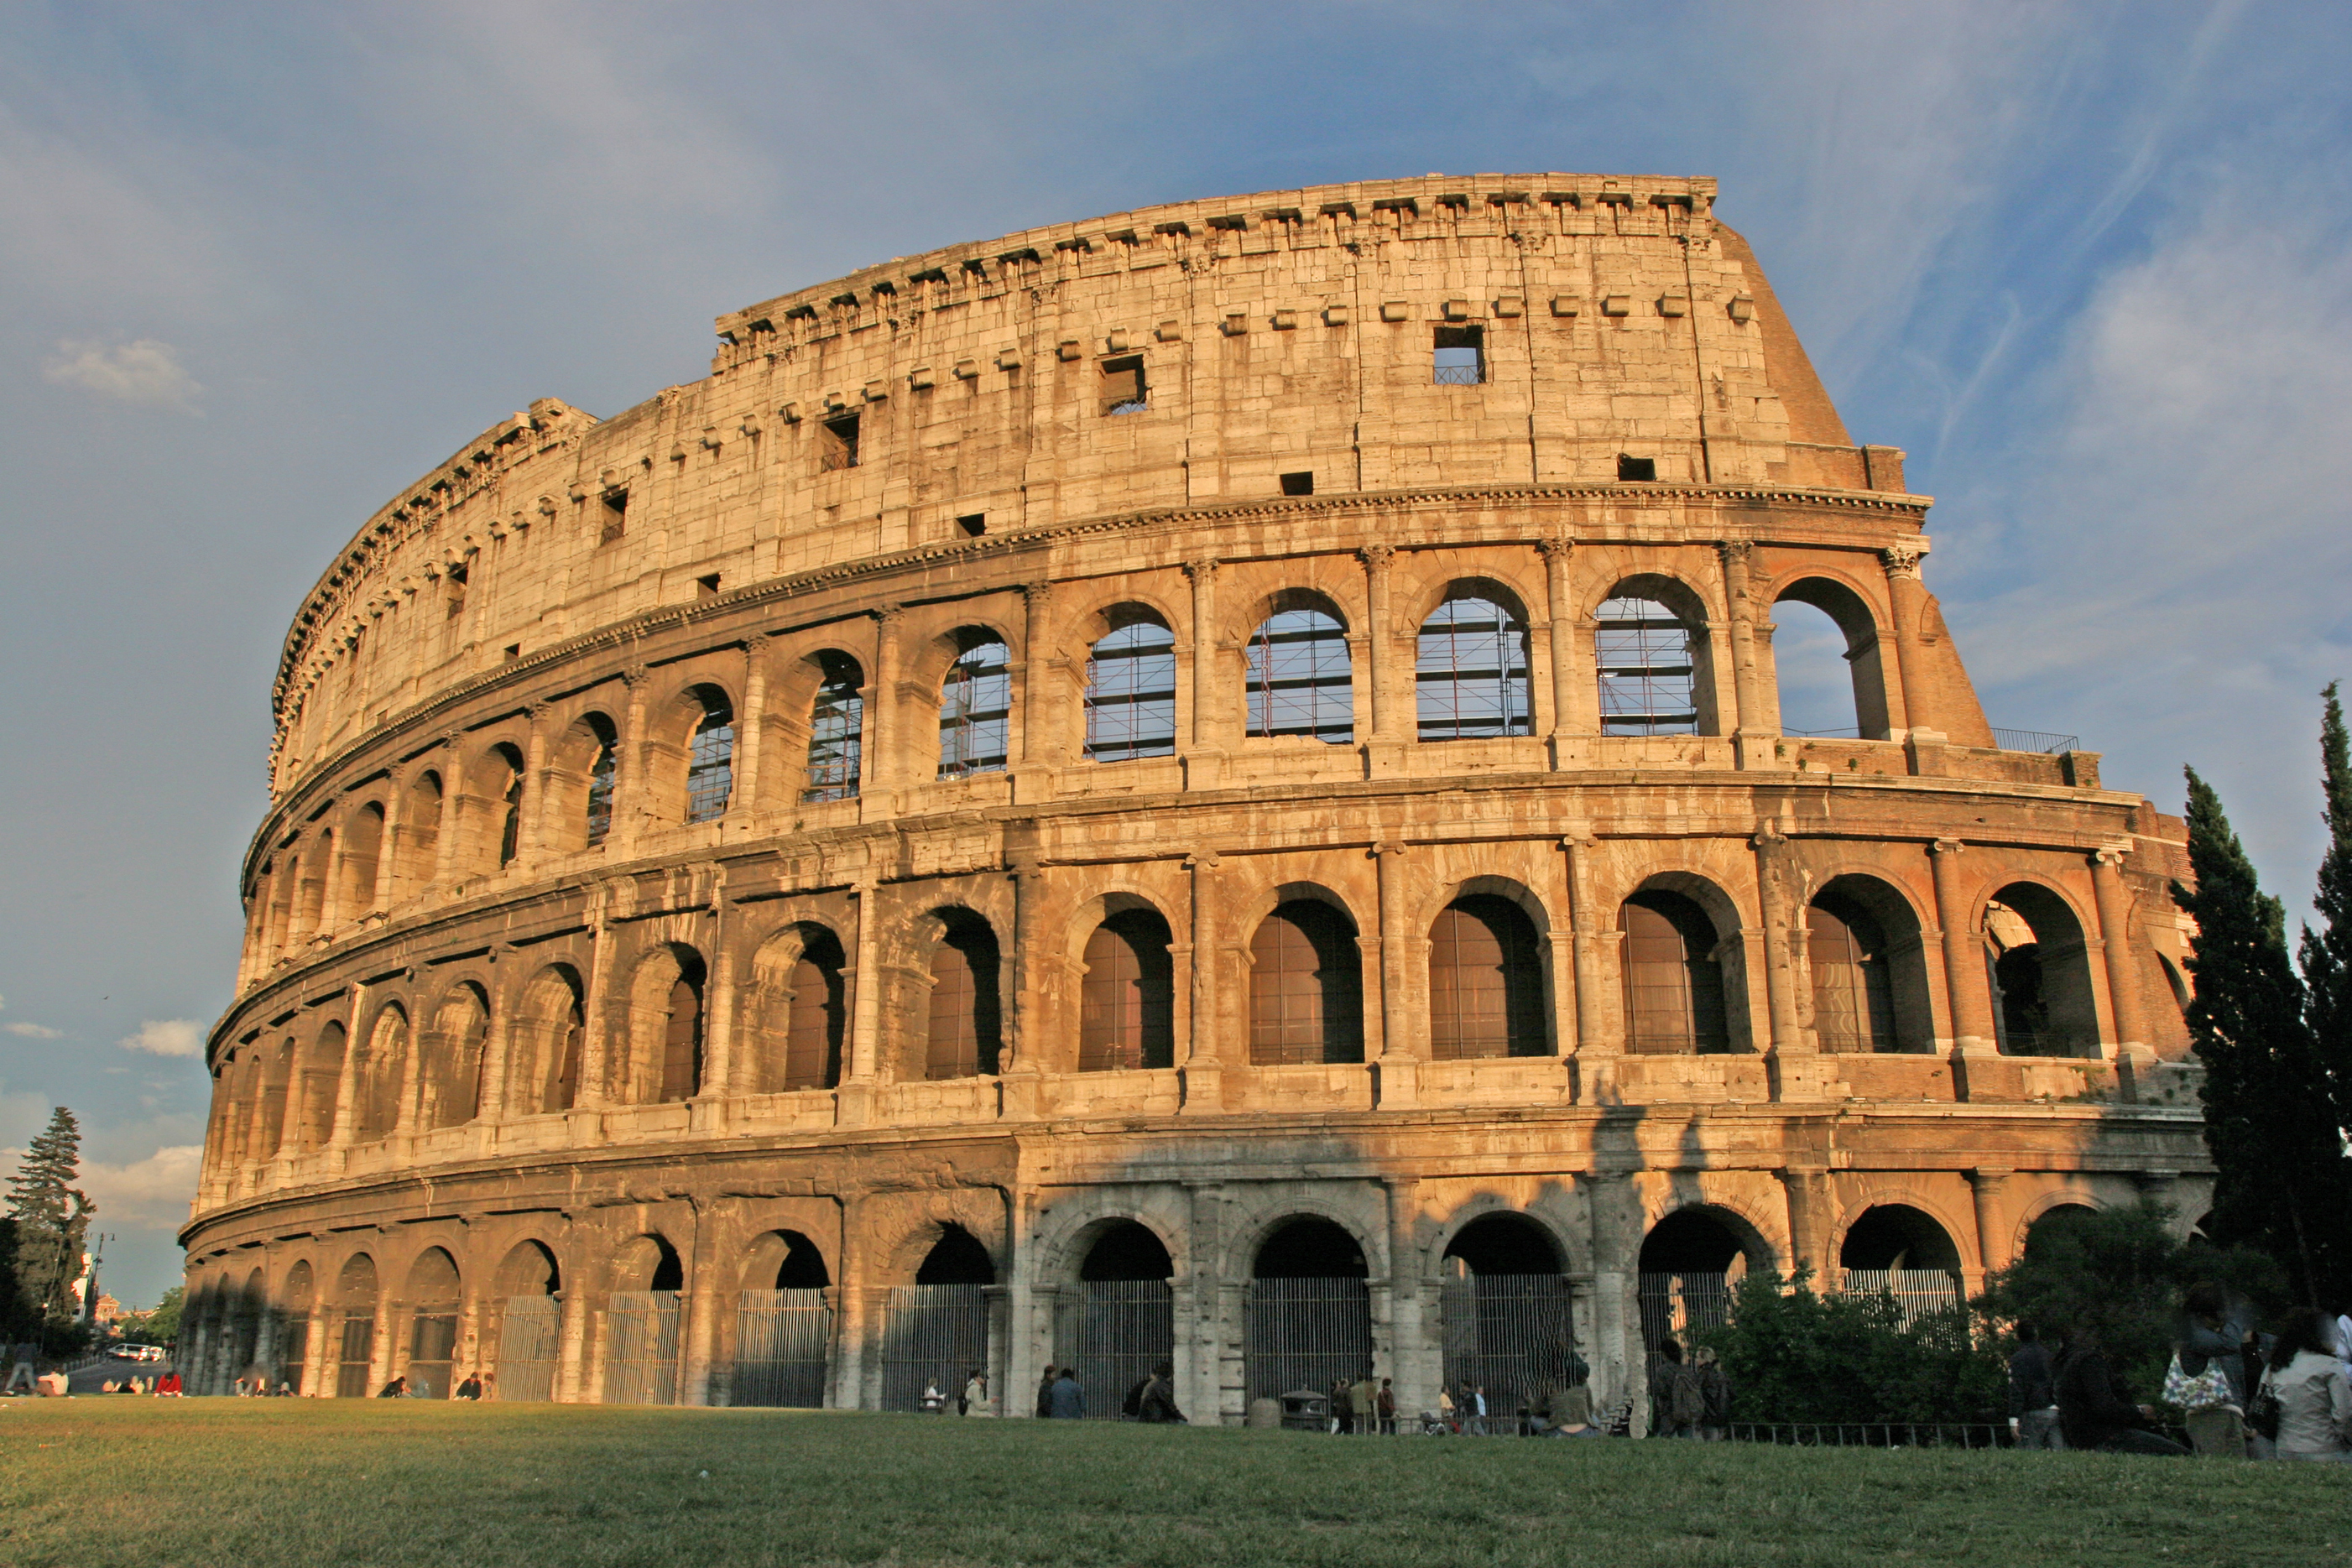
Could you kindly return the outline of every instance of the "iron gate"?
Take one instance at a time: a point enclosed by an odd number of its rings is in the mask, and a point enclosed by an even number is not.
[[[552,1400],[559,1354],[559,1304],[553,1296],[539,1294],[508,1298],[504,1303],[495,1375],[489,1384],[488,1397],[509,1402],[545,1402]]]
[[[604,1401],[608,1404],[670,1405],[676,1403],[680,1299],[678,1291],[613,1291],[608,1299]]]
[[[1340,1278],[1277,1278],[1253,1280],[1249,1289],[1245,1348],[1246,1398],[1275,1397],[1302,1389],[1326,1394],[1336,1380],[1354,1381],[1368,1375],[1371,1363],[1369,1288],[1363,1280]]]
[[[1900,1308],[1904,1323],[1907,1327],[1925,1315],[1958,1307],[1961,1303],[1959,1282],[1953,1275],[1938,1270],[1848,1270],[1844,1271],[1844,1290],[1850,1293],[1886,1292],[1893,1296]]]
[[[305,1392],[303,1385],[310,1325],[307,1314],[288,1316],[281,1328],[279,1379],[298,1395]]]
[[[1074,1367],[1085,1394],[1088,1418],[1118,1419],[1121,1416],[1127,1393],[1146,1379],[1158,1363],[1172,1360],[1174,1337],[1171,1291],[1167,1281],[1086,1281],[1059,1301],[1055,1343],[1059,1358]]]
[[[373,1352],[373,1312],[346,1312],[341,1325],[341,1354],[337,1368],[335,1396],[340,1398],[364,1398],[373,1391],[368,1387]]]
[[[730,1400],[731,1405],[815,1408],[824,1406],[833,1317],[820,1289],[793,1290],[746,1290],[740,1296],[735,1358]]]
[[[1685,1343],[1693,1331],[1719,1326],[1727,1321],[1731,1295],[1726,1272],[1720,1271],[1643,1273],[1639,1275],[1639,1299],[1643,1331],[1648,1355],[1654,1359],[1664,1340],[1671,1336]]]
[[[412,1319],[410,1359],[404,1373],[412,1391],[419,1397],[446,1398],[451,1390],[458,1320],[455,1310],[416,1312]]]
[[[925,1408],[927,1390],[938,1394],[950,1410],[974,1369],[987,1367],[988,1308],[983,1286],[975,1284],[900,1286],[891,1289],[887,1307],[883,1353],[883,1409],[913,1412]]]
[[[1554,1388],[1584,1385],[1590,1369],[1576,1349],[1569,1281],[1557,1274],[1475,1274],[1443,1281],[1444,1380],[1453,1389],[1483,1388],[1490,1418],[1538,1406]]]

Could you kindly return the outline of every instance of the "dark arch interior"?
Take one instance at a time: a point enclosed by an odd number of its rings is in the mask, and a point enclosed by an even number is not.
[[[1942,1226],[1930,1216],[1908,1205],[1883,1205],[1867,1209],[1848,1229],[1841,1249],[1840,1266],[1851,1270],[1883,1270],[1899,1267],[1910,1270],[1929,1270],[1958,1273],[1961,1264],[1956,1246]]]
[[[2098,1212],[2088,1205],[2067,1203],[2052,1207],[2034,1219],[2028,1228],[2023,1249],[2028,1255],[2039,1256],[2047,1251],[2053,1244],[2063,1245],[2068,1234]]]
[[[656,1291],[682,1291],[684,1283],[682,1263],[675,1249],[663,1238],[653,1238],[659,1252],[646,1289]]]
[[[958,1225],[943,1225],[940,1237],[926,1257],[916,1276],[917,1285],[995,1283],[994,1265],[985,1248],[968,1231]]]
[[[534,1241],[524,1243],[509,1255],[500,1270],[500,1293],[506,1295],[554,1295],[561,1290],[560,1268],[552,1254],[542,1245]]]
[[[1744,1250],[1738,1234],[1725,1221],[1703,1209],[1685,1208],[1667,1216],[1650,1230],[1640,1251],[1639,1270],[1644,1273],[1725,1273]]]
[[[1367,1278],[1369,1270],[1360,1246],[1344,1228],[1324,1218],[1302,1218],[1286,1222],[1265,1239],[1258,1250],[1254,1269],[1255,1277],[1265,1279],[1287,1278]]]
[[[1130,1220],[1122,1220],[1107,1227],[1091,1246],[1081,1265],[1080,1279],[1090,1281],[1168,1280],[1172,1276],[1172,1262],[1164,1245],[1149,1228]]]
[[[824,1289],[832,1283],[821,1251],[810,1239],[797,1232],[782,1232],[788,1249],[779,1267],[773,1287],[779,1290]]]
[[[1558,1253],[1540,1228],[1522,1216],[1497,1213],[1476,1219],[1458,1232],[1444,1250],[1447,1260],[1459,1260],[1469,1273],[1478,1275],[1517,1275],[1554,1274],[1561,1271]]]

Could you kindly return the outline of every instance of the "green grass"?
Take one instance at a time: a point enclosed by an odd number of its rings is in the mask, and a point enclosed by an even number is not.
[[[438,1564],[1108,1564],[1150,1568],[1303,1563],[1344,1568],[1496,1564],[1838,1565],[2294,1564],[2301,1568],[2352,1563],[2352,1468],[1943,1451],[1805,1451],[1691,1443],[1333,1438],[1305,1434],[805,1413],[229,1400],[165,1401],[14,1401],[0,1408],[0,1566]]]

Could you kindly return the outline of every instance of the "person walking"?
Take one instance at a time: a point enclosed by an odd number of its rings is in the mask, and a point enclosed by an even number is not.
[[[2009,1424],[2014,1446],[2021,1448],[2058,1450],[2066,1447],[2060,1427],[2054,1380],[2055,1369],[2052,1350],[2042,1343],[2035,1324],[2021,1322],[2017,1328],[2018,1348],[2009,1360],[2011,1411]]]
[[[2158,1415],[2154,1406],[2132,1404],[2119,1375],[2111,1369],[2095,1331],[2084,1325],[2072,1333],[2056,1367],[2055,1390],[2062,1432],[2068,1448],[2167,1456],[2187,1456],[2191,1450],[2147,1427]]]
[[[2280,1459],[2352,1463],[2352,1385],[2338,1357],[2335,1325],[2325,1313],[2304,1310],[2293,1315],[2273,1348],[2263,1386],[2277,1400],[2278,1419],[2274,1448]]]
[[[2168,1376],[2167,1401],[2174,1403],[2176,1389],[2192,1448],[2202,1457],[2246,1457],[2244,1364],[2243,1349],[2252,1336],[2250,1324],[2229,1314],[2227,1295],[2219,1285],[2209,1281],[2193,1285],[2183,1301],[2185,1328],[2176,1342],[2174,1362],[2180,1378]]]
[[[1034,1414],[1038,1418],[1050,1418],[1053,1415],[1053,1391],[1056,1379],[1057,1368],[1049,1364],[1044,1369],[1036,1393]]]
[[[1728,1416],[1731,1396],[1727,1375],[1720,1366],[1717,1352],[1713,1347],[1701,1347],[1696,1354],[1699,1386],[1703,1406],[1698,1425],[1698,1436],[1705,1441],[1723,1441],[1727,1435]]]
[[[1342,1436],[1352,1435],[1354,1429],[1352,1396],[1350,1386],[1346,1378],[1334,1379],[1328,1396],[1333,1434]]]
[[[1054,1419],[1082,1419],[1086,1414],[1084,1392],[1075,1375],[1075,1369],[1065,1366],[1052,1386],[1050,1400],[1050,1415]]]
[[[1391,1379],[1384,1376],[1381,1380],[1377,1398],[1376,1410],[1380,1434],[1389,1436],[1396,1435],[1396,1406]]]
[[[1356,1415],[1359,1435],[1376,1436],[1380,1434],[1379,1409],[1379,1389],[1368,1370],[1350,1388],[1351,1406]]]
[[[27,1343],[19,1343],[11,1347],[10,1356],[12,1364],[5,1387],[0,1387],[0,1395],[31,1394],[35,1391],[38,1375],[38,1345]]]
[[[1138,1402],[1137,1418],[1139,1422],[1157,1424],[1186,1424],[1186,1419],[1177,1406],[1172,1394],[1172,1364],[1163,1361],[1153,1367]]]
[[[1476,1436],[1487,1435],[1486,1418],[1489,1413],[1486,1392],[1483,1385],[1470,1385],[1466,1391],[1465,1405],[1470,1435]]]

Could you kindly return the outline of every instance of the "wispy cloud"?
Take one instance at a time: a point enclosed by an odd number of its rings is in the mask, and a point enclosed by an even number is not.
[[[0,1025],[0,1032],[22,1038],[45,1040],[63,1038],[63,1031],[34,1022],[18,1020]],[[6,1004],[4,997],[0,998],[0,1009],[5,1009]]]
[[[74,386],[118,401],[200,416],[197,400],[205,390],[180,363],[176,349],[158,340],[143,338],[110,346],[99,341],[63,341],[43,365],[44,379],[53,383]]]
[[[125,1049],[164,1057],[193,1058],[200,1055],[203,1048],[203,1029],[194,1019],[143,1020],[137,1032],[120,1040],[119,1045]]]
[[[172,1230],[185,1222],[196,1186],[202,1155],[201,1145],[166,1145],[140,1159],[119,1165],[84,1159],[80,1168],[79,1185],[91,1197],[107,1227],[139,1227]]]

